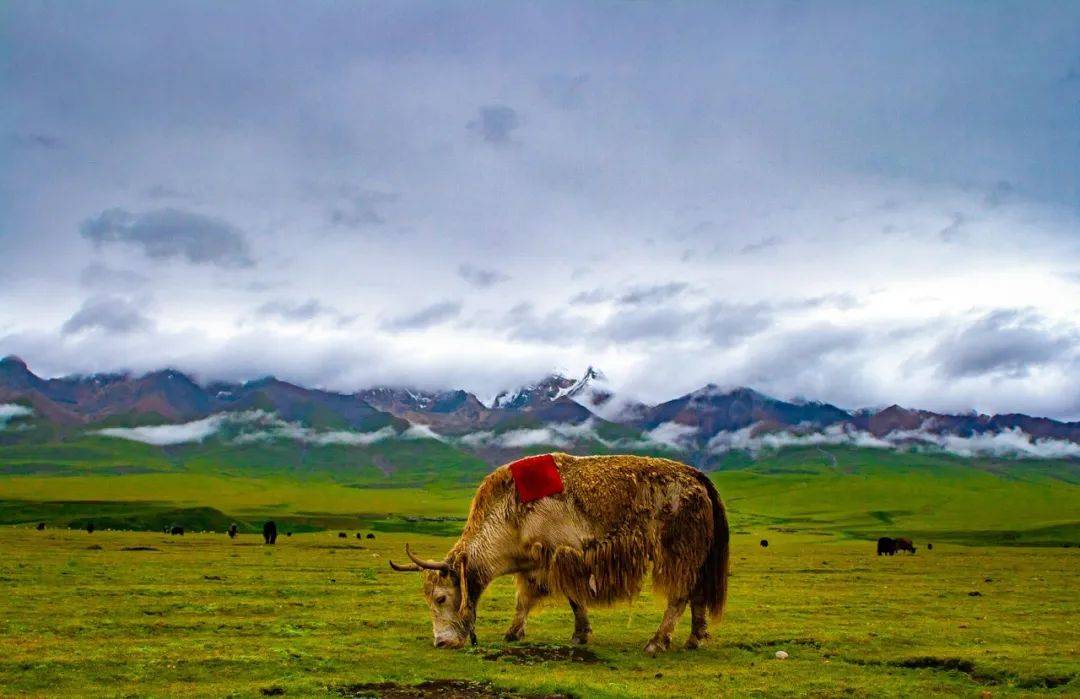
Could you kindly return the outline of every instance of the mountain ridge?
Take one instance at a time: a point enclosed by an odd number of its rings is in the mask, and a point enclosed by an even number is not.
[[[502,391],[489,406],[467,390],[426,391],[383,385],[345,393],[309,388],[270,377],[237,383],[217,381],[202,385],[176,369],[160,369],[141,376],[114,373],[44,379],[34,374],[24,360],[11,356],[0,359],[0,403],[24,403],[50,422],[71,427],[88,426],[129,415],[175,423],[199,419],[215,414],[257,410],[273,411],[283,419],[317,427],[373,430],[391,425],[400,430],[411,424],[425,426],[440,434],[453,435],[513,429],[537,429],[555,425],[621,425],[649,432],[673,426],[693,432],[700,445],[719,435],[746,431],[751,436],[778,432],[802,434],[825,430],[860,431],[877,438],[917,431],[966,438],[1018,429],[1036,439],[1056,439],[1080,444],[1080,422],[1068,422],[1016,413],[994,414],[949,414],[892,405],[878,410],[846,410],[825,402],[779,400],[748,387],[722,388],[714,383],[655,405],[627,401],[615,412],[604,409],[617,399],[602,372],[590,366],[580,380],[554,374],[512,391]]]

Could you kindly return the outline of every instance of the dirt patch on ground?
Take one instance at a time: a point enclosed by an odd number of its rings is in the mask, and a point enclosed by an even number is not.
[[[124,547],[120,550],[125,551],[157,551],[161,550],[154,547],[144,546],[134,546],[130,547]]]
[[[600,660],[594,652],[586,648],[574,646],[557,646],[527,645],[509,647],[490,651],[482,655],[483,660],[511,662],[521,664],[533,664],[552,661],[563,662],[598,663]]]
[[[742,642],[731,644],[735,647],[743,650],[756,651],[780,647],[798,647],[820,649],[822,646],[821,642],[812,638],[791,638],[787,639],[771,639],[748,642]]]
[[[527,694],[495,687],[489,683],[464,680],[445,679],[427,681],[414,685],[409,685],[391,682],[355,684],[330,688],[334,693],[344,697],[388,699],[425,699],[437,697],[444,699],[572,699],[572,694]]]

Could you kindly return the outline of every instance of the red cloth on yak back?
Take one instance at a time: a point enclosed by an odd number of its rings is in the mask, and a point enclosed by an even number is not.
[[[513,476],[518,494],[522,502],[527,503],[548,496],[563,492],[564,486],[553,456],[548,454],[523,458],[512,463],[508,466]]]

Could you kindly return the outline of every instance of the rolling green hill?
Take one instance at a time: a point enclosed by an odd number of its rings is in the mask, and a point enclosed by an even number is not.
[[[251,529],[270,516],[298,531],[355,526],[448,533],[459,527],[475,485],[491,468],[483,459],[453,444],[432,439],[390,439],[368,445],[314,445],[288,440],[270,440],[241,445],[210,439],[203,443],[163,447],[88,435],[68,442],[0,446],[0,524],[46,522],[53,526],[80,526],[92,518],[100,528],[157,529],[175,520],[192,529],[219,529],[231,520]],[[1059,460],[965,459],[944,454],[844,447],[802,447],[762,453],[755,459],[740,451],[727,454],[713,474],[737,527],[764,526],[772,529],[820,533],[842,538],[873,538],[886,533],[971,544],[1080,545],[1080,462]]]

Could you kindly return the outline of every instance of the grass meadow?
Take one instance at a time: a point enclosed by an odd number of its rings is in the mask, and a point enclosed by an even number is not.
[[[392,572],[386,563],[409,542],[424,556],[440,556],[460,528],[474,485],[454,481],[418,487],[362,482],[325,474],[198,467],[173,461],[160,470],[59,472],[46,476],[40,467],[0,476],[0,696],[512,696],[641,697],[664,696],[1023,696],[1080,694],[1080,594],[1080,485],[1072,462],[977,462],[859,450],[781,452],[752,463],[726,462],[713,476],[732,516],[733,567],[728,612],[702,650],[682,651],[689,619],[678,627],[675,650],[652,660],[641,649],[659,621],[663,603],[647,594],[631,605],[592,611],[594,640],[583,653],[568,646],[573,620],[565,601],[553,601],[532,617],[525,641],[510,645],[501,639],[514,607],[511,579],[498,580],[480,603],[477,647],[461,651],[435,650],[417,576]],[[873,540],[881,534],[912,536],[919,553],[877,557]],[[276,546],[265,546],[255,531],[270,517],[284,533]],[[157,533],[171,521],[186,525],[183,537]],[[242,524],[236,541],[222,533],[230,520]],[[98,527],[92,535],[80,529],[88,520]]]

